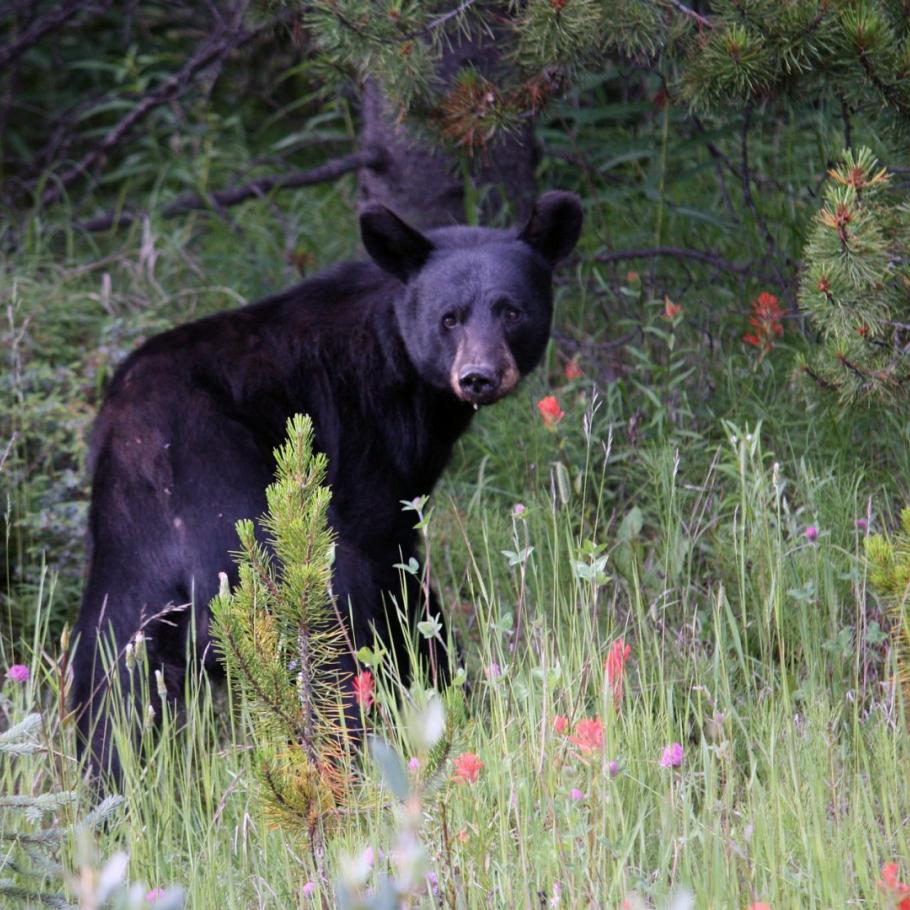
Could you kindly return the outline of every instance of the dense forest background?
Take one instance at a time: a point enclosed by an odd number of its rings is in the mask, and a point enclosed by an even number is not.
[[[433,551],[434,582],[462,638],[473,690],[447,749],[471,746],[486,760],[485,797],[475,804],[467,787],[419,791],[432,823],[424,836],[445,906],[475,906],[467,881],[512,907],[574,893],[576,900],[655,907],[686,884],[706,907],[775,898],[774,906],[842,906],[847,895],[874,898],[881,865],[907,855],[906,739],[895,680],[906,647],[907,540],[877,543],[878,589],[868,586],[867,535],[891,531],[908,495],[910,452],[906,405],[910,350],[910,6],[901,0],[542,0],[450,3],[385,0],[187,4],[146,0],[8,0],[0,8],[0,482],[5,559],[0,578],[0,659],[32,668],[30,688],[0,698],[7,727],[33,709],[50,718],[35,763],[0,771],[5,793],[73,792],[84,809],[95,796],[60,757],[74,752],[65,706],[67,629],[78,609],[84,568],[90,425],[114,368],[141,340],[181,322],[258,299],[340,260],[358,257],[357,208],[381,201],[417,224],[519,224],[539,191],[558,187],[579,193],[587,216],[580,248],[559,271],[553,337],[543,365],[506,401],[480,413],[444,478],[424,543]],[[264,824],[225,865],[245,813],[256,814],[238,727],[216,726],[127,774],[128,818],[100,834],[102,853],[127,848],[134,879],[184,882],[192,906],[268,906],[273,892],[295,907],[328,882],[275,846],[282,836]],[[624,704],[601,757],[552,767],[543,760],[552,717],[613,713],[595,672],[618,635],[634,643]],[[382,808],[338,836],[349,845],[388,836]],[[669,785],[654,756],[672,740],[693,756]],[[590,816],[554,809],[566,766]],[[192,860],[200,824],[213,833],[208,855],[221,880]],[[508,802],[516,815],[500,826],[472,821],[471,811],[496,813]],[[391,695],[380,727],[405,750]],[[101,861],[58,841],[68,869]],[[511,862],[518,843],[535,872],[524,879]],[[173,818],[149,781],[162,793],[182,792]],[[50,826],[39,813],[6,830]],[[209,761],[223,747],[239,771]],[[249,872],[262,856],[268,888]],[[158,826],[160,850],[138,832]]]
[[[6,585],[35,584],[47,551],[72,604],[78,585],[85,500],[84,439],[98,396],[118,359],[151,331],[281,288],[320,267],[356,254],[355,212],[363,200],[383,201],[421,225],[463,221],[504,224],[526,212],[537,188],[574,188],[585,200],[588,218],[584,254],[569,282],[577,289],[555,325],[551,372],[572,359],[598,387],[652,388],[642,401],[626,401],[628,432],[636,443],[645,427],[677,429],[685,412],[693,419],[728,415],[724,386],[747,385],[732,394],[743,420],[775,420],[767,405],[797,398],[794,418],[815,438],[833,414],[836,435],[855,437],[864,457],[871,438],[863,419],[838,420],[835,401],[795,380],[792,368],[822,340],[796,303],[804,245],[821,206],[826,173],[844,149],[868,145],[892,173],[892,189],[906,183],[907,23],[901,4],[735,3],[688,7],[682,3],[349,3],[261,5],[79,2],[47,4],[22,0],[4,8],[0,118],[7,365],[3,411],[6,481],[14,481],[5,526],[16,543]],[[786,331],[771,349],[742,342],[760,292],[775,294]],[[653,370],[671,368],[659,346],[664,302],[683,311],[674,342],[672,392],[657,392]],[[7,630],[23,623],[7,596]],[[875,445],[873,465],[894,456]]]

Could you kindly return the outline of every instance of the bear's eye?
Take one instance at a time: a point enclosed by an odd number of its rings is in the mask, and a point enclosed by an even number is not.
[[[442,326],[446,329],[450,330],[457,326],[458,322],[457,316],[453,313],[446,313],[442,319]]]
[[[503,311],[503,318],[510,323],[516,323],[521,319],[522,315],[521,311],[511,306],[506,306]]]

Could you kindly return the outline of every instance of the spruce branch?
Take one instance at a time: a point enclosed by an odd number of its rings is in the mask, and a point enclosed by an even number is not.
[[[71,808],[79,799],[75,791],[54,791],[32,794],[30,781],[25,793],[13,792],[0,796],[0,807],[4,820],[4,829],[0,834],[0,897],[29,906],[43,906],[76,910],[59,888],[67,872],[58,855],[69,841],[76,840],[77,844],[85,843],[94,827],[111,818],[124,802],[121,796],[109,795],[83,817],[71,819]],[[43,724],[41,716],[33,713],[13,722],[0,736],[0,752],[12,760],[34,752],[35,737]],[[104,869],[121,869],[119,877],[106,879],[105,894],[100,895],[102,872],[78,878],[83,886],[97,885],[98,893],[93,895],[81,890],[77,898],[78,906],[110,906],[114,899],[122,896],[128,886],[124,879],[126,862],[112,861]],[[174,910],[183,906],[181,892],[176,888],[169,906]],[[71,821],[62,824],[60,817],[64,813]]]
[[[37,738],[41,728],[42,720],[40,714],[32,713],[27,716],[0,734],[0,753],[11,755],[26,755],[41,750],[42,746]]]

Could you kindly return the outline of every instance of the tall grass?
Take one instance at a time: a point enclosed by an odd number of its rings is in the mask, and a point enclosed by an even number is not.
[[[430,520],[428,533],[437,582],[461,627],[470,686],[466,716],[453,716],[454,753],[475,752],[485,764],[475,784],[455,782],[448,763],[425,795],[421,835],[436,882],[423,899],[424,906],[618,906],[625,898],[659,906],[690,891],[697,906],[742,906],[761,898],[775,907],[829,907],[874,900],[880,865],[910,855],[905,819],[910,793],[908,744],[882,648],[864,641],[871,610],[853,518],[866,512],[859,478],[817,472],[806,462],[776,462],[763,448],[759,429],[721,428],[726,437],[698,484],[683,472],[685,453],[665,444],[623,458],[647,479],[625,509],[642,511],[631,523],[601,507],[614,456],[600,445],[614,415],[603,405],[581,416],[581,484],[565,488],[538,467],[517,514],[511,496],[481,483],[467,506],[456,491],[472,465],[458,465]],[[318,878],[306,845],[271,826],[255,793],[242,707],[194,670],[187,678],[185,716],[169,716],[136,753],[123,714],[125,808],[98,836],[101,856],[123,848],[130,855],[130,877],[154,885],[184,884],[189,907],[309,906],[302,885]],[[74,762],[74,731],[61,706],[63,678],[47,633],[52,585],[35,597],[36,633],[26,649],[33,676],[27,684],[4,683],[2,708],[9,721],[41,708],[46,750],[2,765],[0,793],[76,789],[81,813],[97,798]],[[328,867],[337,875],[367,845],[374,847],[374,877],[388,864],[396,818],[378,771],[365,755],[355,763],[367,810],[341,818],[330,841]],[[525,440],[538,465],[563,458],[575,414],[552,433],[526,424]],[[372,715],[377,732],[409,753],[392,684]],[[632,645],[621,702],[616,702],[603,668],[608,648],[619,637]],[[588,751],[572,742],[580,720],[596,717],[603,723],[603,747]],[[0,815],[2,834],[41,827],[7,811]],[[675,741],[683,747],[681,766],[661,767],[662,750]],[[509,407],[527,415],[533,398],[527,390]],[[558,714],[569,719],[565,733],[553,728]]]
[[[757,280],[738,275],[695,292],[686,268],[622,280],[596,260],[601,249],[652,243],[656,227],[652,188],[660,182],[661,238],[679,237],[736,260],[757,230],[739,204],[726,208],[702,143],[675,121],[668,133],[646,128],[605,97],[596,117],[568,104],[541,133],[552,149],[588,156],[582,179],[548,160],[542,184],[588,181],[590,216],[581,260],[557,300],[556,333],[542,369],[507,400],[478,415],[434,497],[425,537],[432,577],[460,639],[467,685],[448,702],[451,749],[439,772],[417,769],[429,885],[416,905],[453,907],[646,906],[744,907],[761,899],[775,908],[875,906],[880,865],[895,859],[910,876],[908,744],[883,612],[866,583],[860,516],[882,528],[908,491],[908,428],[895,414],[834,415],[788,373],[789,354],[803,343],[793,331],[760,363],[737,345]],[[0,675],[15,661],[30,666],[26,684],[2,677],[0,730],[37,710],[42,718],[39,752],[0,756],[0,877],[76,895],[76,883],[52,867],[11,868],[8,845],[86,815],[100,798],[77,761],[61,638],[79,603],[85,500],[85,434],[106,380],[118,361],[144,337],[178,322],[257,297],[297,279],[287,255],[305,246],[318,267],[354,251],[351,181],[273,204],[252,203],[223,220],[204,214],[97,239],[34,220],[0,276],[5,368],[0,374],[0,475],[5,552],[0,620]],[[91,878],[121,849],[129,855],[128,879],[147,888],[185,886],[187,907],[332,907],[334,899],[305,842],[274,826],[259,801],[243,704],[191,665],[181,712],[157,717],[157,731],[132,747],[147,716],[116,699],[111,707],[122,748],[124,804],[92,834],[95,853],[68,835],[58,853],[67,875]],[[784,249],[797,256],[809,185],[839,139],[831,120],[814,113],[777,129],[774,143],[755,143],[755,169],[788,177],[793,192],[761,201]],[[368,845],[374,847],[370,884],[393,862],[400,813],[368,751],[351,757],[360,810],[337,816],[326,859],[331,878],[348,875]],[[427,696],[420,683],[405,691],[385,667],[369,722],[407,759],[417,751],[405,716]],[[4,799],[70,791],[77,801],[32,817]],[[604,661],[619,638],[632,647],[618,703]],[[551,433],[541,425],[535,402],[557,393],[566,415]],[[453,759],[469,751],[485,763],[475,784],[455,780]],[[604,743],[587,751],[578,742],[580,721],[601,721]],[[731,129],[713,136],[721,150],[738,156],[739,134]],[[585,378],[563,378],[566,357],[580,352]],[[682,764],[663,767],[663,750],[678,742]],[[666,320],[664,292],[684,309]]]

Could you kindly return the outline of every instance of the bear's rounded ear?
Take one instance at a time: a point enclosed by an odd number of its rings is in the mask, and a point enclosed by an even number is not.
[[[546,259],[552,266],[569,255],[574,248],[580,235],[583,219],[582,207],[579,197],[573,193],[560,191],[551,191],[542,195],[536,202],[528,222],[517,238],[529,245]]]
[[[380,205],[369,205],[360,212],[360,226],[362,241],[370,257],[385,271],[405,282],[420,270],[434,248],[432,242],[421,233],[407,224],[390,210]]]

